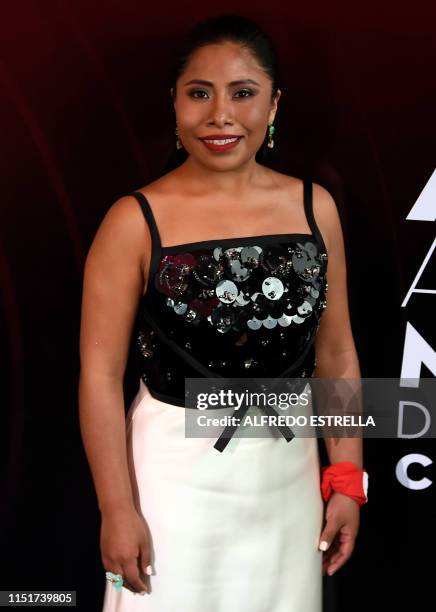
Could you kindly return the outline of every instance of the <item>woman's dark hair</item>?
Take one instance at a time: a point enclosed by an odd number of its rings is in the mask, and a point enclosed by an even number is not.
[[[222,15],[211,17],[196,26],[187,39],[184,40],[180,46],[176,48],[172,68],[170,74],[171,86],[174,90],[174,96],[176,91],[176,82],[185,69],[191,57],[195,51],[204,46],[229,41],[237,43],[249,50],[257,60],[272,81],[272,88],[271,99],[275,97],[278,87],[278,65],[276,53],[272,42],[266,33],[252,20],[244,16],[227,13]]]
[[[279,87],[279,72],[277,56],[274,46],[269,36],[262,30],[260,26],[251,19],[240,15],[229,13],[225,13],[207,19],[197,24],[191,32],[173,51],[173,60],[170,72],[170,80],[169,87],[173,87],[173,96],[176,96],[176,82],[185,69],[189,61],[196,50],[207,45],[229,41],[237,43],[246,48],[251,52],[272,82],[271,100],[273,100]],[[168,172],[178,166],[186,159],[188,155],[185,149],[175,149],[175,137],[173,137],[172,148],[164,168],[160,176]],[[257,160],[265,161],[272,152],[267,147],[267,134],[262,146],[255,156]]]

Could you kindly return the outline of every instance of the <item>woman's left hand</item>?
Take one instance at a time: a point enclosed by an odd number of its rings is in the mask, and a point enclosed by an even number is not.
[[[333,492],[326,506],[325,517],[326,522],[320,537],[320,542],[327,542],[328,546],[326,551],[323,556],[323,576],[326,572],[331,575],[346,563],[353,551],[356,537],[358,532],[360,521],[360,506],[354,499],[338,492]]]

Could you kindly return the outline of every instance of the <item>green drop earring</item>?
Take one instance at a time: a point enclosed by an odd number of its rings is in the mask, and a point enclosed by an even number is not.
[[[269,148],[273,148],[274,147],[274,143],[273,136],[275,132],[275,128],[274,125],[270,124],[268,130],[268,141],[267,145]]]
[[[177,126],[175,129],[175,133],[177,137],[176,142],[176,148],[179,149],[183,148],[183,146],[180,140],[179,135],[179,130]]]

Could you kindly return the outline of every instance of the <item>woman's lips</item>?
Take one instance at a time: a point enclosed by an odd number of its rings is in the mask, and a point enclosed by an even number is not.
[[[242,138],[242,136],[237,137],[233,138],[230,137],[219,139],[208,138],[207,140],[212,141],[212,140],[216,142],[208,142],[204,139],[201,139],[204,144],[209,150],[216,151],[224,151],[235,148]],[[223,142],[223,144],[220,144],[216,141],[221,140],[226,141],[230,140],[231,138],[231,142]]]

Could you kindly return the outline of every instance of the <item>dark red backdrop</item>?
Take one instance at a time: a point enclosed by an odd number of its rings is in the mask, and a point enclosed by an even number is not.
[[[198,19],[230,9],[258,20],[272,35],[280,52],[283,94],[277,119],[276,147],[283,169],[291,174],[310,168],[316,180],[332,191],[340,209],[347,247],[351,315],[363,376],[400,376],[406,321],[410,321],[435,347],[434,295],[414,295],[405,310],[400,305],[435,235],[435,224],[404,220],[436,166],[434,14],[429,4],[385,2],[380,5],[337,3],[224,2],[215,8],[196,1],[178,5],[110,0],[93,5],[83,0],[11,2],[2,16],[0,43],[2,205],[0,235],[1,310],[3,423],[5,436],[1,504],[2,569],[0,589],[77,589],[79,610],[100,610],[104,579],[99,553],[99,514],[79,435],[77,415],[78,344],[83,263],[94,234],[108,207],[123,193],[146,184],[161,165],[167,147],[173,144],[174,117],[166,78],[171,47]],[[410,491],[395,479],[395,465],[409,451],[433,456],[430,441],[365,440],[366,466],[371,474],[371,503],[363,509],[361,531],[353,558],[335,577],[326,579],[326,610],[365,610],[376,601],[384,606],[421,605],[431,594],[428,559],[423,558],[433,545],[434,485],[422,491]],[[422,279],[422,286],[435,288],[434,257]],[[126,398],[130,397],[136,383],[134,363],[126,382]],[[432,465],[424,473],[432,479]]]

